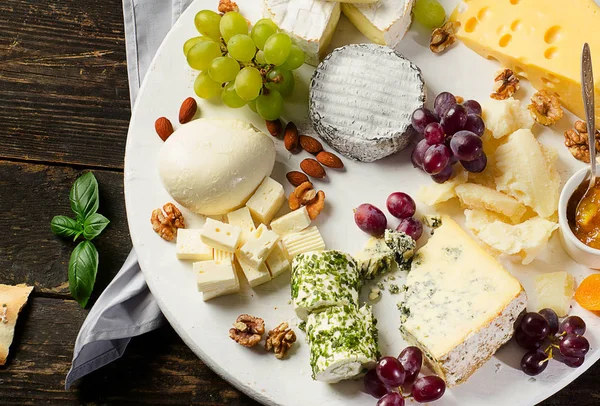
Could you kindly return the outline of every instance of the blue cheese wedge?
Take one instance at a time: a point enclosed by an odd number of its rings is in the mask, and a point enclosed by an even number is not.
[[[425,99],[425,86],[420,69],[399,53],[387,47],[373,44],[356,44],[337,48],[323,60],[314,73],[310,83],[309,106],[309,118],[316,132],[329,144],[340,153],[349,158],[370,163],[404,149],[410,143],[412,132],[411,115],[414,110],[423,106]]]
[[[441,225],[423,248],[419,250],[413,259],[411,272],[407,276],[404,298],[400,305],[402,313],[401,333],[408,342],[421,348],[431,369],[451,386],[462,383],[494,354],[498,348],[510,339],[514,331],[514,323],[517,317],[526,307],[527,298],[522,286],[497,261],[484,251],[449,217],[443,216]]]
[[[359,376],[375,365],[379,356],[377,337],[376,320],[373,315],[371,307],[367,305],[359,309],[354,306],[329,307],[322,312],[310,314],[306,323],[307,340],[310,348],[310,362],[313,379],[324,382],[333,383]]]
[[[395,259],[400,269],[407,271],[409,270],[416,246],[416,242],[409,236],[403,232],[386,229],[384,236],[384,241],[395,254]]]
[[[379,238],[371,237],[366,243],[363,249],[354,255],[360,270],[363,279],[369,280],[388,272],[392,269],[396,256],[395,252],[391,250],[383,239]]]
[[[292,266],[291,295],[294,308],[297,316],[304,321],[310,313],[323,310],[327,307],[349,305],[357,306],[361,281],[361,277],[355,260],[348,254],[333,250],[303,253],[296,256],[293,261]]]

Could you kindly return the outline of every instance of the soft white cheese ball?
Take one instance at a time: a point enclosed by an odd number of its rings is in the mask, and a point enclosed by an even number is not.
[[[275,148],[271,138],[250,124],[237,119],[198,119],[184,125],[172,134],[162,146],[159,161],[159,171],[163,184],[171,196],[181,205],[197,213],[205,215],[217,215],[227,213],[243,205],[250,197],[265,177],[270,175],[275,161]]]

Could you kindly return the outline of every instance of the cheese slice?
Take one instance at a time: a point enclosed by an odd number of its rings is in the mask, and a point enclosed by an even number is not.
[[[370,4],[351,4],[354,3],[361,3],[361,1],[352,1],[342,2],[341,7],[344,14],[355,26],[364,35],[371,41],[377,44],[384,45],[395,48],[402,39],[410,26],[412,19],[411,12],[414,0],[380,0]]]
[[[522,0],[501,1],[495,0],[470,0],[459,4],[451,16],[451,20],[461,22],[461,27],[457,35],[466,45],[484,57],[498,60],[502,66],[512,69],[516,74],[529,80],[536,89],[545,89],[558,93],[564,106],[581,118],[585,117],[582,96],[580,73],[581,50],[584,43],[588,42],[592,50],[600,51],[600,10],[593,0],[548,0],[543,2]],[[596,105],[596,127],[600,126],[600,105]],[[600,99],[600,82],[595,84],[595,97]],[[594,67],[596,77],[600,76],[600,66],[595,62]]]
[[[493,258],[485,252],[449,217],[443,216],[441,226],[437,228],[425,246],[413,257],[412,268],[407,277],[404,298],[400,305],[402,313],[401,333],[408,342],[421,348],[426,355],[425,359],[435,373],[452,386],[463,382],[492,356],[498,348],[510,339],[514,331],[514,323],[517,317],[526,307],[526,294],[519,282],[513,277]]]
[[[251,288],[262,284],[268,282],[271,278],[269,271],[266,265],[263,262],[260,266],[256,267],[246,261],[245,258],[240,255],[237,256],[238,261],[237,261],[248,282]]]
[[[291,265],[286,253],[281,242],[280,242],[275,245],[273,250],[267,258],[266,263],[268,269],[271,277],[273,279],[279,276],[289,270]]]
[[[264,0],[263,16],[272,20],[280,29],[289,34],[293,42],[305,52],[305,62],[316,67],[321,58],[325,56],[327,47],[333,35],[341,13],[339,3],[320,0]]]
[[[490,188],[476,184],[467,183],[456,187],[456,193],[462,205],[470,209],[481,209],[490,210],[505,216],[515,223],[519,221],[528,209],[521,203],[515,199],[502,193]]]
[[[197,287],[200,292],[211,291],[222,289],[230,289],[235,287],[237,278],[232,262],[228,260],[222,261],[208,260],[210,261],[202,261],[193,263],[193,268],[197,275]]]
[[[290,259],[293,259],[296,255],[307,252],[324,250],[326,246],[324,241],[316,225],[299,232],[288,234],[282,237],[282,242],[287,252]]]
[[[207,291],[202,292],[203,297],[203,301],[207,301],[217,297],[231,294],[240,292],[240,284],[239,277],[236,270],[233,264],[234,285],[231,287],[221,287],[210,290],[205,290]]]

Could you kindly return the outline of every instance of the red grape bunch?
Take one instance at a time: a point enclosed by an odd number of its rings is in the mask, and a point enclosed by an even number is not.
[[[527,375],[536,376],[545,370],[549,360],[553,358],[572,368],[581,366],[590,347],[587,339],[583,336],[586,330],[586,323],[579,316],[570,316],[559,322],[558,315],[551,309],[547,308],[539,311],[526,313],[519,318],[516,323],[515,339],[518,345],[527,350],[521,361],[520,367]]]
[[[444,394],[446,386],[444,380],[436,376],[419,376],[422,367],[423,355],[418,347],[411,346],[404,349],[397,358],[387,356],[381,358],[375,368],[367,372],[364,379],[365,392],[379,399],[376,406],[405,406],[405,397],[411,397],[416,401],[422,403],[438,400]]]
[[[452,166],[459,162],[469,172],[478,173],[483,171],[487,164],[487,157],[483,150],[481,137],[485,130],[485,125],[481,116],[482,112],[480,104],[474,100],[466,100],[461,104],[457,103],[455,96],[448,92],[441,92],[434,101],[434,111],[423,108],[416,109],[412,115],[412,125],[418,133],[423,134],[424,138],[416,145],[410,157],[414,166],[420,168],[430,175],[435,182],[443,183],[452,177],[453,171]]]

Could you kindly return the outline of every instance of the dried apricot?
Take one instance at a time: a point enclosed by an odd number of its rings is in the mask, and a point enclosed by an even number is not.
[[[593,311],[600,311],[600,274],[595,274],[589,276],[581,282],[575,293],[575,299],[579,305],[588,310]]]

